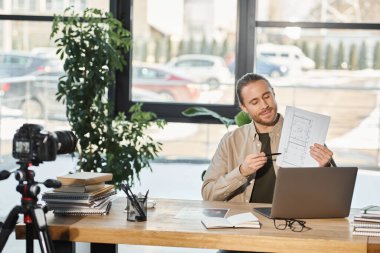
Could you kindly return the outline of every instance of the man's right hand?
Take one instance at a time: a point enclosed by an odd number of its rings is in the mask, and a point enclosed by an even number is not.
[[[251,154],[247,156],[242,164],[240,165],[239,170],[242,175],[246,177],[247,177],[254,173],[261,168],[262,168],[267,161],[267,157],[266,157],[264,152],[260,152],[259,154]]]

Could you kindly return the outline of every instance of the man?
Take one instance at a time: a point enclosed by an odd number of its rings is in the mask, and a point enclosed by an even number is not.
[[[274,91],[268,80],[261,76],[252,73],[248,73],[238,80],[236,90],[241,109],[249,114],[252,119],[252,123],[243,126],[233,131],[226,134],[221,141],[205,175],[202,187],[202,193],[203,199],[208,200],[239,202],[266,203],[272,203],[274,188],[278,167],[275,162],[276,156],[266,157],[266,154],[277,153],[278,149],[283,122],[283,118],[277,111],[277,106]],[[330,166],[330,161],[332,158],[333,152],[323,145],[315,144],[310,149],[310,155],[318,162],[319,166]]]

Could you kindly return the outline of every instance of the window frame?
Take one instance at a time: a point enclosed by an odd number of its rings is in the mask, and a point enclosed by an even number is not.
[[[376,30],[380,30],[380,23],[345,23],[323,22],[298,22],[276,21],[264,21],[256,20],[256,12],[258,0],[237,0],[236,53],[236,57],[235,78],[240,77],[254,69],[255,65],[254,61],[256,53],[255,43],[256,37],[256,28],[283,28],[291,26],[296,26],[301,28],[322,29],[320,28],[333,29],[339,29],[364,30],[369,29]],[[233,118],[239,110],[238,100],[234,93],[234,104],[225,105],[213,104],[166,103],[144,102],[143,109],[154,112],[161,118],[165,119],[169,122],[198,123],[221,123],[217,120],[210,116],[186,117],[181,114],[182,111],[192,106],[201,106],[217,112],[222,115],[229,118]],[[122,72],[118,73],[115,91],[112,93],[116,112],[123,112],[128,114],[128,108],[134,104],[131,100],[131,76],[132,50],[126,57],[128,65]],[[125,1],[112,1],[114,4],[111,9],[116,17],[122,21],[124,26],[133,33],[133,22],[132,18],[133,4],[131,0]]]
[[[208,116],[192,117],[184,117],[181,112],[192,106],[201,106],[217,112],[226,117],[233,118],[239,112],[239,108],[236,96],[234,96],[234,104],[225,105],[207,104],[175,103],[164,103],[144,102],[142,109],[156,113],[159,118],[163,118],[169,122],[198,123],[220,123],[218,120]],[[254,8],[252,9],[254,1],[250,0],[237,0],[237,18],[237,34],[236,38],[241,38],[236,45],[237,56],[235,76],[240,76],[253,70],[253,55],[254,45],[247,43],[248,38],[253,39],[253,33],[254,29],[246,29],[253,28],[254,22]],[[131,102],[131,76],[132,50],[125,56],[128,63],[125,69],[117,74],[117,80],[115,90],[111,93],[112,98],[115,102],[115,112],[123,112],[128,114],[128,110],[135,102]],[[132,13],[133,9],[132,0],[118,1],[111,5],[111,10],[113,13],[133,35],[133,26]],[[239,31],[247,31],[240,34]],[[252,16],[249,18],[246,16]],[[245,52],[249,52],[247,55]]]
[[[338,29],[365,30],[369,29],[376,30],[380,30],[380,23],[345,23],[323,22],[297,22],[275,21],[264,21],[256,20],[256,12],[258,0],[237,0],[236,54],[235,78],[240,77],[246,73],[250,72],[254,69],[256,50],[255,46],[256,32],[256,28],[283,28],[291,26],[296,26],[302,28],[319,29],[323,28],[330,29]],[[191,106],[202,106],[217,112],[226,117],[233,118],[239,110],[238,100],[235,93],[234,98],[234,103],[229,105],[221,104],[202,104],[180,103],[164,103],[144,102],[143,109],[154,112],[161,118],[165,119],[169,122],[202,123],[220,123],[218,120],[208,116],[192,117],[191,118],[183,116],[181,112]],[[132,50],[124,56],[128,63],[124,70],[117,73],[116,84],[115,89],[109,92],[109,100],[115,104],[115,113],[122,112],[128,114],[128,110],[135,102],[131,102],[131,83],[132,71],[131,67],[132,61]],[[132,18],[133,4],[133,0],[110,0],[110,12],[123,23],[124,27],[133,33],[133,22]],[[41,21],[52,22],[54,17],[50,16],[20,15],[6,14],[0,14],[0,20],[21,21]]]

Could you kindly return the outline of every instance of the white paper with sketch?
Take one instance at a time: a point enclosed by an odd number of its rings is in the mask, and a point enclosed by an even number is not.
[[[283,126],[279,146],[278,152],[283,153],[277,157],[276,164],[281,167],[317,167],[318,165],[317,161],[312,158],[310,154],[310,146],[316,143],[324,145],[330,121],[330,117],[328,116],[303,110],[298,108],[287,106],[286,108]]]

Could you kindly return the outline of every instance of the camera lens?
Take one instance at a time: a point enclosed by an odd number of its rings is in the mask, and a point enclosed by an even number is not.
[[[58,141],[57,154],[62,154],[71,153],[75,151],[76,143],[77,143],[77,139],[73,132],[69,131],[55,131],[54,133],[56,134]]]

